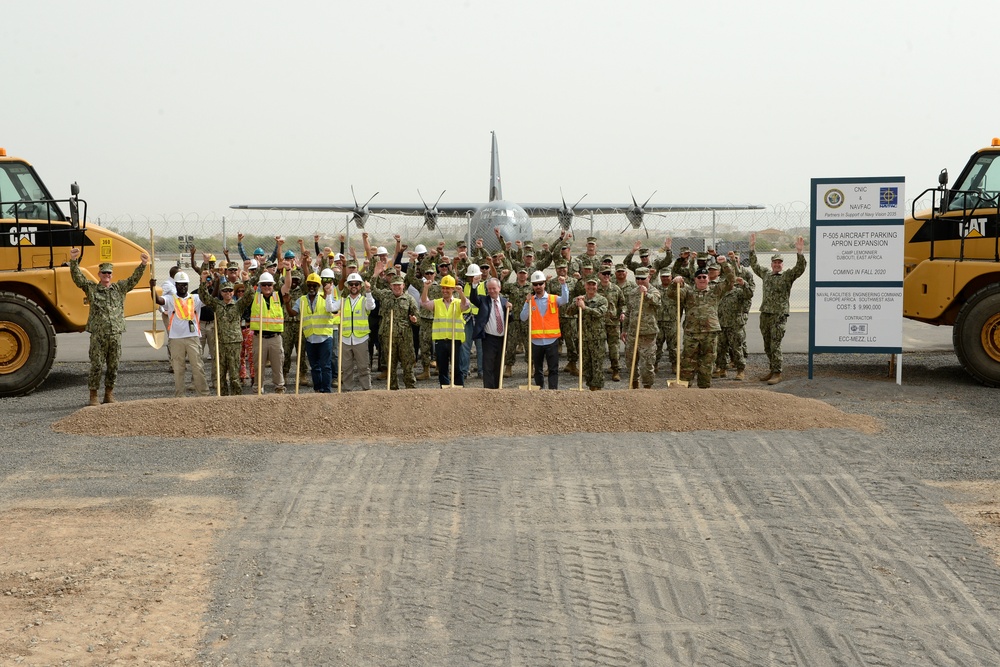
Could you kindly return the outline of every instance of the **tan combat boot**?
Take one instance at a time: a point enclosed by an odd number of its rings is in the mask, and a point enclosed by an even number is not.
[[[612,381],[617,382],[621,381],[620,370],[618,369],[612,369]]]
[[[734,379],[737,381],[743,381],[745,378],[745,372],[743,369],[739,369],[741,370],[738,370]]]
[[[569,362],[562,371],[574,375],[576,375],[580,372],[575,362]]]
[[[98,404],[97,390],[91,389],[89,392],[89,397],[88,406],[97,406]]]
[[[419,381],[420,380],[429,380],[431,376],[430,373],[430,366],[425,366],[422,374],[418,375],[415,379]]]
[[[772,372],[768,372],[768,373],[759,377],[759,381],[765,382],[770,380],[772,378],[773,374]]]
[[[105,404],[113,403],[116,402],[113,395],[113,388],[107,388],[106,386],[105,390],[103,402]]]
[[[782,379],[781,373],[773,373],[769,379],[767,380],[767,384],[772,385],[778,384]]]
[[[505,367],[504,376],[506,378],[511,378],[513,375],[513,370],[512,366],[507,366]]]
[[[727,378],[727,370],[724,368],[720,368],[715,371],[714,377],[719,378]]]

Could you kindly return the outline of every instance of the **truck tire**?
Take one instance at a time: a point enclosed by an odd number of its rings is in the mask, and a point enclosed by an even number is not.
[[[18,396],[28,394],[43,383],[50,371],[56,352],[56,335],[51,319],[37,303],[19,294],[0,291],[0,397]]]
[[[977,291],[961,308],[953,328],[953,344],[960,362],[967,372],[984,385],[992,387],[1000,387],[1000,284],[993,283]]]

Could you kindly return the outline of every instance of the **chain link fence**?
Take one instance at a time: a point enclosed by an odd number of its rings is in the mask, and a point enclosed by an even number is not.
[[[236,236],[242,232],[244,248],[249,255],[258,246],[270,253],[279,235],[285,238],[287,248],[297,251],[300,238],[311,253],[314,246],[314,236],[318,234],[320,247],[339,249],[339,236],[344,234],[348,244],[362,254],[362,232],[368,232],[371,246],[386,246],[391,252],[395,245],[394,234],[399,234],[410,250],[420,243],[431,248],[443,240],[450,253],[458,240],[467,238],[468,222],[466,218],[441,217],[435,230],[427,230],[420,216],[384,215],[374,208],[363,229],[351,221],[351,214],[266,211],[232,211],[224,215],[177,214],[157,216],[102,216],[90,221],[129,238],[144,246],[148,245],[150,229],[154,233],[158,258],[185,264],[189,258],[190,249],[214,254],[221,260],[223,251],[228,249],[231,259],[239,259]],[[684,245],[701,252],[712,246],[723,252],[734,249],[746,252],[750,232],[757,232],[757,253],[782,252],[794,255],[794,242],[798,235],[805,237],[808,254],[810,223],[809,204],[802,201],[758,210],[647,214],[638,229],[627,220],[624,211],[579,215],[572,221],[573,253],[583,253],[585,237],[597,237],[599,252],[612,254],[619,260],[632,249],[636,240],[657,253],[669,235],[675,251]],[[537,248],[543,243],[554,243],[560,232],[557,218],[532,217],[533,239]],[[808,273],[797,281],[792,294],[791,308],[807,311],[809,303]],[[754,308],[759,304],[760,294],[756,289]]]

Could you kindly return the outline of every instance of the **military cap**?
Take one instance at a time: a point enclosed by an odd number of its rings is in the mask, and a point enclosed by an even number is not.
[[[578,258],[579,265],[581,269],[586,268],[593,268],[591,261],[588,257],[585,256]]]
[[[348,272],[352,272],[349,270],[353,269],[357,270],[358,266],[357,263],[352,261],[347,264],[346,267],[348,270]]]
[[[522,265],[517,269],[517,273],[523,273],[527,274],[528,272],[527,268]]]
[[[238,262],[234,261],[227,262],[223,262],[220,266],[228,270],[238,270],[240,267]]]
[[[391,267],[387,267],[384,271],[384,275],[388,275],[386,276],[392,275],[392,276],[396,275],[396,271],[394,267],[390,266]]]
[[[424,270],[424,274],[432,274],[436,272],[436,269],[432,266],[428,265]]]
[[[437,264],[438,266],[447,265],[451,266],[451,260],[445,257],[441,257],[438,261]]]
[[[526,256],[530,255],[532,256],[534,255],[534,251],[532,247],[527,245],[524,249],[523,254]]]
[[[720,268],[717,263],[714,257],[710,257],[706,262],[706,269],[714,269],[719,270]]]
[[[625,271],[627,270],[626,266],[622,263],[619,263],[615,265],[614,269],[616,272],[621,271]]]
[[[612,272],[612,268],[608,266],[606,266],[601,269],[600,273],[610,275]]]
[[[686,253],[690,253],[691,251],[690,247],[686,246],[682,246],[684,247],[681,247],[679,252],[682,254]]]
[[[703,275],[707,276],[708,274],[707,270],[705,269],[699,269],[697,270],[696,270],[694,275],[696,276]]]
[[[644,257],[649,256],[650,252],[649,248],[641,248],[640,247],[639,252],[640,257]]]
[[[456,246],[458,248],[467,248],[467,242],[464,240],[461,240],[457,241]]]
[[[649,270],[645,267],[637,267],[634,273],[636,279],[643,279],[648,278]]]
[[[99,268],[99,272],[113,272],[113,267],[112,263],[105,262],[100,264]]]
[[[774,254],[771,259],[772,262],[782,262],[783,264],[783,258],[781,254]]]
[[[710,256],[707,252],[700,252],[696,254],[698,260],[706,261]]]
[[[660,270],[659,275],[660,277],[667,276],[671,276],[672,274],[671,270],[669,268],[665,268]]]
[[[405,284],[405,280],[400,276],[397,276],[389,283],[393,285],[398,284],[402,285]]]
[[[221,285],[220,290],[221,291],[233,291],[235,288],[234,284],[230,282],[226,282]]]
[[[554,262],[555,269],[556,268],[567,268],[568,264],[568,262],[564,259],[559,259]]]
[[[601,261],[603,263],[612,263],[613,265],[613,256],[609,254],[606,254],[602,256]]]
[[[597,277],[591,276],[586,279],[586,283],[590,284],[591,283],[595,284],[599,284],[599,280]]]
[[[586,242],[588,243],[592,243],[596,244],[598,240],[596,237],[591,236],[586,238]]]

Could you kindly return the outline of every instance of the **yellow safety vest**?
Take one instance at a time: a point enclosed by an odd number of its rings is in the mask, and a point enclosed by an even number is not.
[[[480,281],[477,287],[477,294],[481,296],[486,296],[487,294],[485,287],[485,281]],[[464,286],[463,290],[466,297],[469,297],[471,293],[471,282],[467,282]],[[473,316],[479,313],[479,308],[473,304],[471,308],[471,313]]]
[[[356,303],[352,306],[349,295],[345,295],[342,301],[341,309],[341,313],[349,311],[351,315],[342,317],[342,321],[343,325],[341,333],[343,338],[358,337],[358,338],[366,336],[370,334],[368,315],[364,308],[365,294],[361,293]]]
[[[461,302],[457,299],[453,299],[449,307],[444,304],[444,298],[434,299],[434,317],[432,331],[432,340],[449,340],[454,339],[459,342],[465,342],[465,325],[461,309]]]
[[[335,330],[340,326],[341,318],[340,312],[339,311],[333,315],[333,326]],[[340,300],[339,290],[336,283],[333,288],[333,296],[336,300]]]
[[[261,317],[261,305],[263,302],[263,296],[258,292],[253,301],[251,308],[251,319],[250,326],[251,330],[257,331],[261,331],[261,322],[263,322],[263,331],[268,332],[283,332],[284,316],[280,298],[277,293],[273,294],[270,299],[270,305],[263,313],[263,317]]]
[[[334,314],[326,311],[326,297],[322,294],[317,294],[315,310],[310,308],[308,295],[300,296],[298,307],[302,330],[302,337],[307,338],[312,335],[332,336],[334,328]]]

